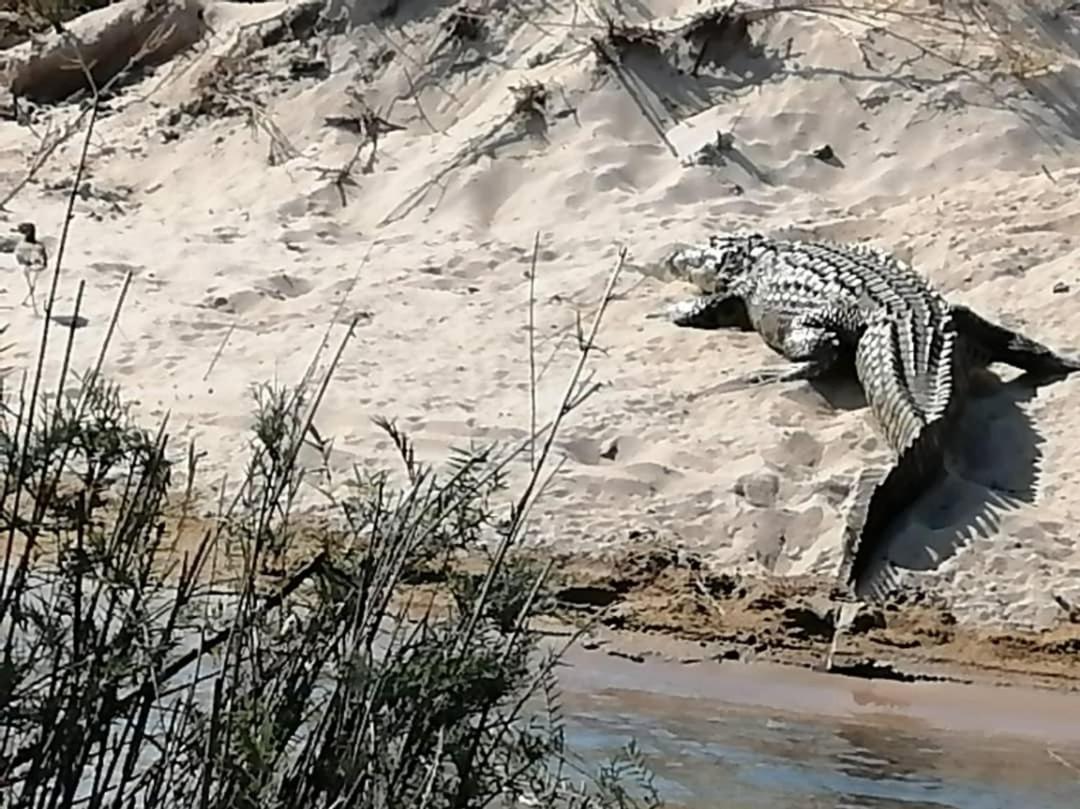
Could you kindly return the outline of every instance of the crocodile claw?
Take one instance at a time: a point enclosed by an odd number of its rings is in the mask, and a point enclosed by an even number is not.
[[[820,363],[813,361],[807,361],[762,368],[752,372],[725,380],[713,386],[689,395],[688,399],[692,401],[705,395],[715,393],[726,393],[771,384],[804,380],[814,378],[820,375],[822,370]]]

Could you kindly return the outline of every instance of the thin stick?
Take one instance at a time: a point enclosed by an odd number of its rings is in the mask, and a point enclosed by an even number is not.
[[[518,538],[538,487],[540,472],[553,446],[563,418],[572,408],[572,403],[582,374],[613,291],[625,263],[627,252],[625,247],[620,250],[618,261],[610,275],[587,338],[582,344],[578,362],[569,380],[557,413],[552,423],[536,465],[513,511],[513,523],[501,540],[483,582],[468,623],[460,638],[463,649],[470,641],[487,599],[496,574],[501,569],[509,548]]]
[[[1047,747],[1047,752],[1050,757],[1067,768],[1080,775],[1080,768],[1079,768],[1051,749]]]
[[[593,41],[597,50],[608,63],[617,79],[638,108],[642,115],[653,129],[672,155],[678,159],[678,151],[665,132],[661,121],[629,78],[629,71],[624,70],[618,54],[614,52],[601,38],[596,37]]]
[[[213,357],[201,381],[206,381],[209,377],[218,360],[222,354],[226,345],[234,332],[236,327],[235,320],[230,326]]]
[[[118,325],[119,317],[128,293],[133,276],[132,272],[128,271],[125,275],[124,281],[103,340],[100,347],[98,356],[91,372],[84,382],[80,391],[80,399],[76,410],[77,418],[81,418],[87,393],[96,382],[101,372],[109,348]]]
[[[594,346],[601,322],[612,297],[612,292],[624,266],[627,254],[627,247],[620,250],[618,261],[610,275],[587,338],[582,346],[577,365],[569,381],[558,411],[546,438],[538,463],[538,469],[542,467],[551,451],[563,418],[572,408],[571,403],[574,399],[580,379],[589,355]],[[523,513],[536,487],[537,479],[534,475],[518,503],[519,510]]]
[[[94,94],[87,127],[66,208],[45,311],[37,363],[35,369],[25,423],[25,434],[20,448],[15,480],[21,484],[30,460],[30,451],[36,415],[36,406],[43,378],[53,307],[55,303],[62,264],[75,202],[77,198],[88,159],[88,151],[100,108],[100,96],[92,83]],[[25,531],[26,542],[10,585],[0,581],[0,618],[4,617],[11,605],[10,601],[20,589],[36,545],[36,530]],[[12,519],[8,527],[7,550],[5,556],[5,571],[9,570],[8,565],[11,556],[18,519]],[[11,514],[18,515],[23,487],[19,484],[15,491]]]
[[[345,306],[359,279],[360,274],[366,265],[375,246],[382,243],[377,239],[370,243],[368,249],[349,282],[331,317],[327,323],[325,332],[307,368],[301,378],[298,389],[305,388],[310,384],[313,378],[323,351],[330,345],[330,335],[334,325],[338,323],[344,310]],[[350,329],[355,327],[356,322],[355,317],[350,323]]]
[[[529,367],[530,383],[529,389],[530,397],[530,435],[532,439],[530,443],[530,471],[535,471],[535,465],[537,405],[537,390],[535,344],[535,282],[540,234],[537,230],[534,241],[534,247],[529,274],[528,342]]]

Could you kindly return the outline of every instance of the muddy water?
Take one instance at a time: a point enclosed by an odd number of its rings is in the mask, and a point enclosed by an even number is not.
[[[571,653],[574,665],[560,671],[570,744],[589,758],[605,758],[633,736],[658,777],[656,785],[669,805],[702,809],[754,809],[864,807],[868,809],[1077,809],[1080,805],[1080,738],[1080,695],[1025,689],[944,684],[879,682],[775,667],[722,664],[632,663],[595,654]]]
[[[635,662],[578,646],[569,650],[558,670],[570,749],[599,764],[633,737],[658,778],[655,783],[668,806],[690,809],[1055,809],[1080,809],[1080,694],[1023,688],[857,679],[768,664],[699,662],[685,664],[644,656]],[[196,700],[210,702],[211,682],[205,679],[196,689]],[[649,649],[671,655],[672,646],[648,637]]]

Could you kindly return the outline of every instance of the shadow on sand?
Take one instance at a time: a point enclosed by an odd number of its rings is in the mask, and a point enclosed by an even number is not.
[[[1039,387],[1059,380],[1043,380],[1026,373],[1005,382],[989,369],[972,374],[968,399],[946,441],[945,470],[926,492],[888,522],[867,567],[859,595],[879,601],[900,586],[902,571],[931,572],[976,538],[990,538],[999,532],[1003,513],[1035,500],[1044,440],[1021,405],[1033,398]],[[835,410],[857,410],[867,406],[865,396],[855,376],[853,358],[848,356],[825,376],[807,382]],[[741,313],[732,311],[730,323],[714,327],[746,332],[752,329]],[[725,380],[695,395],[734,390],[747,385],[739,380]],[[797,401],[807,394],[806,382],[779,394]]]
[[[983,373],[947,443],[945,472],[935,484],[892,522],[881,541],[878,556],[873,561],[869,595],[880,598],[898,586],[903,571],[926,572],[935,570],[976,538],[989,539],[999,532],[1003,513],[1035,500],[1044,440],[1021,405],[1035,396],[1039,382],[1027,373],[1005,383],[988,371]]]

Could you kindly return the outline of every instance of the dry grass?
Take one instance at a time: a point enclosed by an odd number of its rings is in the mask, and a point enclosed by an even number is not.
[[[17,39],[24,37],[30,33],[48,30],[88,12],[110,5],[111,0],[9,0],[10,8],[15,18],[13,29]]]
[[[554,672],[559,654],[541,654],[532,621],[551,566],[537,568],[518,556],[523,526],[547,476],[558,427],[581,400],[581,376],[623,263],[615,267],[557,413],[525,443],[454,455],[441,471],[417,462],[408,436],[387,419],[378,422],[399,450],[407,482],[396,488],[385,470],[357,467],[354,495],[331,504],[337,517],[334,541],[299,559],[295,499],[308,474],[296,461],[355,323],[347,329],[319,377],[314,373],[329,345],[331,323],[297,387],[258,386],[246,473],[211,521],[199,521],[189,511],[200,474],[196,447],[173,450],[166,421],[146,427],[133,420],[120,389],[101,376],[116,316],[93,366],[80,373],[70,365],[76,329],[61,334],[67,353],[57,379],[45,379],[44,358],[56,336],[51,317],[69,238],[65,223],[55,255],[36,367],[0,396],[0,516],[4,530],[0,605],[0,807],[151,806],[174,807],[481,807],[522,796],[546,806],[584,809],[658,804],[648,773],[632,745],[608,765],[592,772],[567,749]],[[443,610],[402,597],[401,589],[422,570],[445,571],[453,603]],[[70,222],[102,98],[87,64],[80,63],[93,92],[64,222]],[[532,477],[506,514],[500,504],[505,466],[528,450],[535,459]],[[449,570],[452,559],[469,549],[491,551],[488,565],[468,576]],[[80,284],[72,320],[78,320],[83,288]]]

